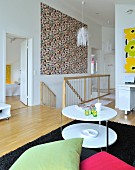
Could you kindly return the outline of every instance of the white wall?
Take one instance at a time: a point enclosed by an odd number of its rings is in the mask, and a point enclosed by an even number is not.
[[[115,46],[115,28],[106,27],[102,27],[102,47],[104,50],[104,45],[105,45],[109,42],[112,46],[113,51],[111,52],[114,52]]]
[[[1,20],[0,29],[0,55],[1,59],[0,66],[0,102],[4,102],[5,100],[5,61],[6,52],[5,47],[5,33],[11,33],[20,36],[33,38],[33,74],[33,87],[32,86],[33,94],[33,105],[37,105],[40,104],[40,81],[43,81],[53,90],[57,97],[57,107],[61,107],[62,85],[63,77],[66,76],[73,76],[71,75],[54,75],[48,76],[44,75],[40,75],[40,1],[38,0],[28,0],[30,1],[25,0],[21,1],[15,0],[10,1],[6,0],[2,1],[0,1],[0,22]],[[91,47],[95,47],[99,49],[101,49],[102,37],[101,32],[102,34],[101,26],[91,21],[88,21],[88,26],[90,33],[90,43],[88,57],[88,62],[90,59],[90,51]],[[68,5],[64,2],[61,0],[45,0],[41,2],[43,2],[63,12],[64,13],[69,15],[79,20],[81,19],[81,13],[79,14]]]
[[[17,61],[12,64],[11,65],[11,82],[14,83],[15,81],[20,82],[20,60]]]
[[[102,53],[100,62],[101,64],[100,69],[100,73],[106,74],[110,74],[110,88],[115,88],[115,28],[106,27],[102,27]],[[108,51],[108,44],[112,50],[113,51]]]
[[[126,73],[124,73],[124,59],[125,55],[124,48],[125,44],[124,33],[124,29],[126,28],[130,28],[135,27],[135,22],[134,24],[135,17],[135,13],[134,13],[130,15],[125,12],[130,9],[131,9],[135,10],[135,3],[133,4],[116,4],[115,9],[115,50],[116,48],[115,53],[116,58],[115,61],[115,78],[116,96],[116,105],[117,109],[119,105],[118,98],[118,86],[122,84],[124,84],[124,75],[125,77]],[[129,75],[128,72],[127,74]],[[131,74],[134,75],[135,75],[135,74]]]
[[[7,64],[11,64],[19,60],[20,60],[20,45],[23,40],[17,39],[16,38],[13,42],[10,38],[6,38],[6,48],[7,46],[6,51],[6,62]]]
[[[20,46],[22,41],[23,41],[22,39],[18,39],[18,38],[12,41],[12,39],[7,36],[6,41],[6,64],[10,64],[11,66],[11,82],[13,83],[14,81],[18,81],[20,78],[20,49],[21,51]]]

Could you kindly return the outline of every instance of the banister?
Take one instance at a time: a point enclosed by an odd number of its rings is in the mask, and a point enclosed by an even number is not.
[[[63,108],[67,106],[67,99],[71,98],[70,99],[70,104],[71,104],[73,100],[74,103],[73,97],[77,98],[75,99],[77,103],[77,100],[79,100],[77,104],[81,103],[85,103],[90,101],[107,95],[110,94],[110,75],[108,74],[97,74],[93,75],[84,76],[70,77],[64,77],[63,95],[63,99],[62,104]],[[106,84],[108,83],[108,84],[107,88],[106,85],[104,88],[104,84],[101,84],[105,81],[100,81],[102,80],[100,79],[104,80],[105,77],[109,78],[108,79],[108,81],[105,80]],[[69,93],[71,95],[71,91],[72,92],[72,96],[68,98]],[[92,91],[94,94],[94,96],[97,92],[97,96],[93,97]],[[68,91],[70,90],[70,93],[68,92],[68,95],[67,92],[67,85],[68,87]],[[105,95],[105,91],[108,89],[107,93]],[[96,86],[94,87],[92,87],[95,85],[96,83]],[[101,89],[99,88],[103,87],[103,89]],[[76,81],[76,80],[80,80],[81,81]],[[95,84],[93,85],[93,81]],[[78,85],[76,84],[81,83]],[[71,83],[69,82],[70,80],[71,82]],[[83,85],[81,84],[82,82],[83,84]],[[74,86],[77,85],[76,87]],[[81,88],[79,87],[82,86]],[[102,92],[100,91],[102,90]],[[74,93],[74,96],[73,95]]]
[[[65,81],[75,79],[80,79],[89,78],[102,77],[107,77],[111,75],[108,74],[95,74],[88,76],[84,76],[70,77],[64,77],[64,79]]]

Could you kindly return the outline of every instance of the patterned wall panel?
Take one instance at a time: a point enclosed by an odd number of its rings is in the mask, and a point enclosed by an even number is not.
[[[78,29],[82,27],[82,23],[71,17],[57,10],[50,7],[45,4],[41,3],[41,64],[40,73],[43,74],[49,75],[56,74],[68,74],[83,73],[87,73],[87,61],[88,51],[87,47],[77,47],[77,33]]]

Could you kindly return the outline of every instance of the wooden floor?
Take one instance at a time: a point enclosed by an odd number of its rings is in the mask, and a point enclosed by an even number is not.
[[[0,156],[1,156],[33,140],[43,135],[48,133],[53,130],[61,126],[61,109],[57,109],[44,106],[36,106],[32,107],[25,107],[17,109],[11,111],[12,117],[8,120],[1,120],[0,123]],[[118,109],[115,110],[119,113],[118,114],[112,121],[118,122],[135,126],[135,112],[132,112],[127,115],[125,115],[123,111],[119,111]],[[65,124],[73,120],[67,118],[63,116],[63,124]],[[112,108],[114,108],[114,99],[107,99],[113,102],[107,105]]]
[[[11,105],[11,110],[14,110],[26,107],[21,101],[20,103],[20,96],[11,96],[13,97],[8,96],[7,98],[6,96],[6,103]]]

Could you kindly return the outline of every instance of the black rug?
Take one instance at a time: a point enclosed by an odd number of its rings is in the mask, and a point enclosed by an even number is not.
[[[110,128],[111,128],[117,132],[118,138],[116,142],[107,149],[109,149],[108,152],[123,160],[131,165],[133,165],[133,163],[135,159],[135,139],[134,141],[135,133],[135,126],[131,126],[117,123],[111,122],[108,123],[108,124]],[[55,130],[46,135],[43,136],[15,150],[1,157],[0,158],[0,170],[8,170],[10,167],[23,152],[29,148],[33,146],[49,142],[51,142],[63,139],[61,135],[61,129],[59,128]],[[82,160],[94,154],[98,151],[101,151],[99,150],[87,149],[83,148],[82,151],[81,160]],[[75,123],[80,123],[80,121],[74,121],[69,124]],[[104,125],[104,122],[103,123]]]

